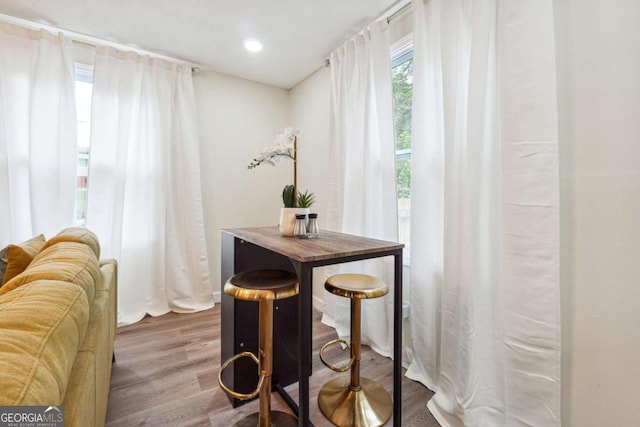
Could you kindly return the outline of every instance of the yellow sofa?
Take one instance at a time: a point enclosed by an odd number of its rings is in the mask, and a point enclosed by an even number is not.
[[[64,230],[46,242],[24,271],[0,286],[0,405],[19,406],[35,405],[64,406],[64,427],[103,426],[105,422],[117,318],[117,264],[114,259],[100,260],[100,247],[96,235],[85,228],[73,227]]]

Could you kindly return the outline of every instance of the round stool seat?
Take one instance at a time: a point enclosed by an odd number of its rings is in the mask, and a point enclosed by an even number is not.
[[[238,273],[229,278],[225,284],[224,289],[225,293],[236,299],[251,301],[261,301],[285,299],[298,294],[298,277],[293,273],[282,270],[257,270]]]
[[[350,298],[365,299],[381,297],[388,293],[388,287],[384,281],[376,277],[363,274],[337,274],[328,278],[325,283],[325,290],[339,296]]]

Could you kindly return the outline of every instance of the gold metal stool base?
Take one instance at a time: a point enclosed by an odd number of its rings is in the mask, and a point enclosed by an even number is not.
[[[243,352],[233,356],[223,363],[218,373],[218,382],[221,388],[229,395],[237,399],[246,400],[254,397],[259,394],[259,412],[250,415],[235,423],[234,426],[243,427],[296,427],[299,419],[287,413],[276,411],[271,411],[271,398],[273,363],[273,301],[290,297],[298,294],[299,284],[295,273],[279,270],[256,270],[238,273],[227,280],[224,287],[225,293],[234,298],[249,301],[259,301],[259,308],[258,359],[252,352]],[[258,366],[260,374],[258,384],[255,390],[247,394],[239,393],[226,386],[223,381],[223,371],[232,363],[242,357],[250,357]]]
[[[360,377],[360,390],[355,391],[351,390],[349,377],[340,377],[325,384],[321,389],[318,395],[318,404],[321,411],[326,418],[336,425],[342,427],[376,427],[384,425],[391,418],[393,405],[389,393],[377,383],[364,377]]]
[[[271,421],[271,427],[298,427],[298,419],[294,416],[290,414],[284,412],[278,411],[270,411]],[[233,424],[233,427],[255,427],[259,426],[259,413],[254,413],[249,415]]]

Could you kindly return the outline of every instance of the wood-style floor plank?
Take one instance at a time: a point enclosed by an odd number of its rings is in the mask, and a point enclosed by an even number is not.
[[[212,309],[192,314],[171,313],[157,317],[147,317],[138,323],[118,329],[115,348],[116,361],[113,365],[106,425],[114,427],[145,426],[161,427],[196,426],[228,427],[243,417],[258,410],[258,401],[253,401],[234,409],[217,383],[217,376],[220,365],[220,304]],[[321,345],[335,337],[335,331],[320,322],[320,313],[314,313],[313,374],[310,380],[311,408],[311,420],[316,427],[332,426],[319,411],[316,402],[317,394],[322,385],[339,375],[323,366],[317,355]],[[425,407],[432,393],[419,383],[403,378],[403,427],[438,427],[437,423]],[[390,393],[392,388],[392,361],[362,346],[361,375],[381,383]],[[291,412],[279,395],[275,392],[272,397],[272,409]],[[347,353],[336,350],[328,354],[332,361],[347,360]],[[297,401],[297,383],[286,387],[288,393]]]

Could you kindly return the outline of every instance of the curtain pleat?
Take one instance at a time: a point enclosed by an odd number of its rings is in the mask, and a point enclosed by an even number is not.
[[[397,241],[398,237],[395,177],[395,149],[393,124],[391,73],[389,47],[389,29],[385,20],[373,24],[356,37],[346,42],[331,55],[330,155],[332,168],[330,172],[330,198],[328,216],[328,227],[335,231],[392,241]],[[393,322],[392,313],[393,291],[385,297],[364,301],[362,313],[362,340],[383,355],[390,356],[392,352]],[[325,323],[335,326],[341,338],[350,336],[349,300],[325,293]],[[384,259],[349,264],[339,267],[340,272],[366,273],[382,278],[392,289],[393,277],[393,261]],[[328,269],[330,274],[337,269]]]
[[[0,203],[3,213],[0,223],[0,245],[21,241],[41,233],[49,237],[57,233],[63,228],[74,225],[77,150],[74,84],[74,68],[70,41],[60,35],[56,36],[44,30],[36,31],[0,22]]]
[[[208,271],[201,198],[198,138],[196,127],[194,95],[190,68],[160,60],[117,51],[113,48],[101,47],[96,50],[92,107],[91,152],[89,170],[87,224],[100,237],[104,255],[119,259],[119,325],[139,321],[145,314],[160,315],[170,311],[185,312],[202,310],[213,306],[213,293]]]
[[[560,370],[558,152],[552,2],[507,2],[496,0],[414,0],[414,73],[411,240],[411,310],[413,359],[406,375],[420,381],[436,392],[428,407],[442,426],[560,426]]]

